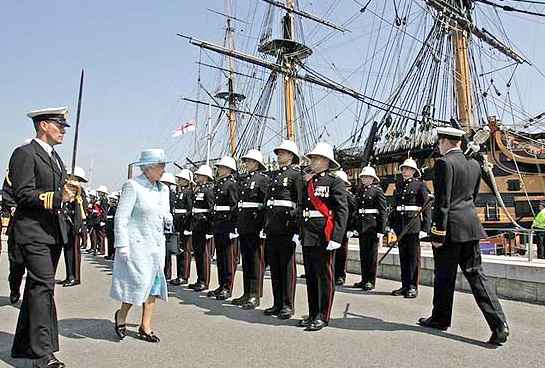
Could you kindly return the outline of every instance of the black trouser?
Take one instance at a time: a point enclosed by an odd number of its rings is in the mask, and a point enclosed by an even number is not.
[[[115,247],[114,249],[115,239],[114,227],[113,224],[111,226],[107,226],[106,229],[107,246],[108,252],[108,256],[113,257],[115,253]]]
[[[261,277],[263,270],[263,255],[261,247],[262,242],[257,233],[253,234],[240,234],[240,247],[242,258],[244,295],[251,297],[261,297]]]
[[[187,281],[190,277],[192,244],[192,238],[188,236],[184,236],[180,235],[181,242],[180,247],[182,251],[179,255],[176,256],[177,266],[177,278],[182,279]]]
[[[361,273],[362,277],[362,281],[364,284],[368,282],[375,285],[376,281],[377,267],[378,249],[379,241],[378,243],[377,233],[374,231],[369,231],[363,234],[360,234],[359,239],[359,249]]]
[[[194,232],[192,236],[193,238],[193,248],[195,257],[195,261],[197,273],[197,283],[203,283],[207,289],[209,285],[210,271],[211,261],[210,250],[211,248],[210,243],[211,239],[207,241],[205,233],[196,233]]]
[[[64,244],[63,249],[65,263],[66,273],[66,280],[70,280],[79,281],[80,271],[79,269],[81,261],[81,254],[80,250],[81,234],[73,234],[71,231],[69,234],[68,243]]]
[[[21,285],[25,271],[25,267],[23,255],[20,247],[16,243],[13,234],[8,234],[7,244],[8,244],[9,273],[8,279],[11,292],[20,292]]]
[[[164,272],[165,278],[168,282],[171,278],[172,274],[172,254],[170,254],[167,250],[165,257],[165,261]]]
[[[398,245],[400,261],[402,288],[417,288],[418,284],[420,257],[420,246],[419,233],[415,234],[408,234],[402,237]]]
[[[449,326],[451,325],[453,303],[457,271],[458,264],[459,265],[470,286],[475,299],[485,318],[491,329],[501,326],[506,320],[504,313],[497,297],[482,269],[479,241],[475,241],[460,243],[445,241],[445,244],[439,248],[433,248],[434,255],[435,269],[433,307],[432,318],[442,325]]]
[[[346,267],[348,251],[348,244],[349,240],[346,236],[342,242],[340,248],[335,251],[335,263],[334,261],[335,269],[335,278],[339,278],[346,279]]]
[[[232,290],[236,269],[236,248],[236,240],[232,241],[229,237],[229,233],[214,233],[214,241],[216,252],[216,260],[218,275],[218,283],[220,287],[228,290]]]
[[[96,253],[104,253],[105,249],[104,244],[105,236],[103,228],[98,224],[97,225],[93,225],[90,232],[91,250],[92,250]]]
[[[270,269],[272,287],[273,291],[274,305],[277,308],[289,308],[294,310],[294,303],[296,284],[295,244],[292,240],[292,236],[278,235],[268,235],[266,240],[267,258]]]
[[[320,319],[326,322],[329,322],[335,290],[334,277],[334,273],[333,258],[336,252],[326,250],[326,245],[316,245],[314,246],[303,246],[303,256],[306,279],[309,314],[310,318],[315,319]]]
[[[81,241],[80,248],[82,249],[86,249],[87,247],[88,235],[89,237],[88,229],[87,225],[84,223],[81,228],[80,235],[81,233]]]
[[[21,249],[28,272],[17,325],[12,348],[12,357],[19,358],[37,359],[59,351],[57,316],[54,298],[55,274],[62,249],[62,245],[31,244],[22,244]]]
[[[544,259],[545,257],[545,232],[541,231],[543,232],[539,232],[535,233],[535,235],[537,243],[537,258],[540,259]],[[545,230],[545,229],[539,229],[541,230]]]

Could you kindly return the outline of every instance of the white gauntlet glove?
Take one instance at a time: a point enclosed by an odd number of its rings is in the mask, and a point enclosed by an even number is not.
[[[382,247],[383,246],[384,234],[380,233],[377,233],[377,237],[379,245],[379,247]]]
[[[329,251],[332,251],[337,249],[341,247],[341,243],[340,243],[330,240],[328,244],[326,249]]]
[[[301,245],[300,241],[299,236],[300,235],[296,234],[292,237],[292,241],[297,245],[295,246],[299,246]]]
[[[259,238],[264,239],[266,239],[267,236],[266,235],[264,232],[264,230],[262,229],[259,234]]]
[[[212,239],[213,237],[213,235],[211,234],[206,234],[205,237],[206,240]]]

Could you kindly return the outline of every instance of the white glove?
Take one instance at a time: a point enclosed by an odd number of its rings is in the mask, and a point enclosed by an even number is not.
[[[239,229],[235,228],[234,233],[229,233],[229,239],[231,240],[235,239],[239,237],[238,230]]]
[[[301,245],[300,241],[299,236],[300,235],[296,234],[292,237],[292,241],[297,245],[295,246],[299,246]]]
[[[211,234],[206,234],[205,237],[206,240],[212,239],[213,237],[213,235]]]
[[[329,251],[332,251],[341,247],[341,243],[340,243],[330,240],[328,244],[326,249]]]
[[[101,226],[105,226],[105,222],[100,222],[99,226],[100,225]]]
[[[264,230],[262,229],[259,234],[259,238],[264,239],[266,239],[267,236],[266,235],[264,232]]]
[[[118,248],[115,249],[115,257],[121,261],[126,263],[128,261],[130,253],[129,247],[127,245],[126,247]]]
[[[352,236],[354,238],[360,237],[359,236],[359,232],[355,230],[354,229]]]
[[[186,236],[191,236],[192,234],[192,232],[187,230],[184,230],[183,235]]]
[[[420,231],[419,234],[419,239],[421,239],[427,237],[428,235],[426,232],[422,231]]]
[[[377,237],[379,245],[379,247],[382,247],[383,246],[384,234],[380,233],[377,233]]]
[[[347,231],[346,234],[347,238],[352,238],[354,234],[352,231]]]

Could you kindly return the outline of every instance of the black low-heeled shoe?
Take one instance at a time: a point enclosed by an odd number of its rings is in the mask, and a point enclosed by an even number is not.
[[[147,342],[155,343],[159,343],[160,341],[159,337],[158,337],[151,331],[148,333],[145,332],[142,328],[143,327],[139,327],[138,334],[138,338]]]
[[[124,324],[118,324],[117,319],[118,313],[121,311],[117,310],[114,315],[114,321],[115,331],[120,340],[122,340],[127,336],[126,331],[126,325]]]

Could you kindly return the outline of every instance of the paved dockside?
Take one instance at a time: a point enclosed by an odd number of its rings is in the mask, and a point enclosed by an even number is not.
[[[70,367],[272,367],[420,367],[500,367],[520,368],[545,366],[545,306],[502,300],[512,331],[512,337],[505,347],[495,348],[484,343],[489,337],[487,326],[470,294],[457,293],[455,299],[454,326],[445,334],[416,326],[417,317],[429,315],[433,289],[422,286],[418,300],[409,300],[390,296],[389,292],[398,286],[397,282],[378,279],[377,291],[367,294],[345,287],[337,288],[330,327],[319,332],[309,333],[295,327],[296,319],[282,321],[262,315],[262,309],[271,305],[270,279],[266,279],[265,296],[259,311],[244,311],[226,302],[222,303],[180,287],[171,287],[169,303],[159,302],[155,319],[154,330],[162,341],[157,346],[134,339],[140,310],[135,310],[129,317],[132,333],[123,342],[118,342],[111,321],[117,305],[109,296],[112,263],[97,257],[86,256],[83,265],[83,285],[73,288],[57,287],[56,292],[61,340],[61,351],[57,356]],[[9,353],[14,332],[18,309],[10,305],[7,279],[8,269],[7,253],[3,253],[0,258],[0,367],[25,367],[25,362],[11,359]],[[296,318],[307,313],[304,280],[298,279],[296,302]],[[240,270],[237,274],[235,296],[239,296],[242,280]],[[64,279],[63,258],[56,279]],[[359,280],[357,275],[348,275],[347,285]],[[215,286],[216,274],[211,277]]]

